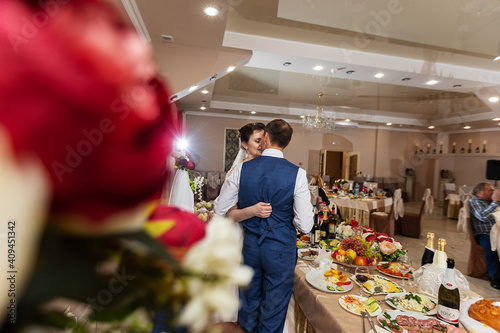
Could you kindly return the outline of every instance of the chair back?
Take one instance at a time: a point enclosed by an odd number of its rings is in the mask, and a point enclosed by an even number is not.
[[[456,189],[456,184],[454,183],[446,183],[442,184],[444,185],[444,190],[447,191],[451,191],[448,193],[455,193]]]
[[[434,200],[431,194],[431,192],[430,188],[428,188],[424,191],[424,195],[422,200],[424,201],[425,213],[427,215],[433,214],[432,213],[434,206]]]
[[[394,216],[395,220],[399,220],[398,219],[403,217],[404,215],[404,206],[402,196],[402,190],[399,188],[395,190],[393,200],[394,212]]]
[[[471,244],[470,249],[467,271],[467,275],[473,277],[488,280],[489,278],[487,270],[487,266],[484,254],[484,249],[476,240],[473,233],[470,216],[466,218],[466,226]]]
[[[313,185],[309,185],[309,189],[311,197],[311,203],[312,205],[316,205],[317,199],[319,197],[319,193],[318,186]]]

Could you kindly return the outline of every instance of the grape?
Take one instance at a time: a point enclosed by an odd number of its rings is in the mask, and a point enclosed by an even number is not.
[[[359,238],[353,237],[349,237],[351,238],[346,238],[342,239],[341,244],[341,248],[345,250],[346,252],[349,248],[350,249],[354,250],[358,256],[364,256],[365,254],[365,249],[361,242]]]

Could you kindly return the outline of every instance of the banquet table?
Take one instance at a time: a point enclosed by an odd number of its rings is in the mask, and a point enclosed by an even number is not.
[[[374,199],[351,199],[343,197],[333,197],[329,197],[330,201],[330,208],[332,208],[333,204],[337,205],[343,219],[345,220],[346,218],[351,219],[358,221],[360,225],[367,226],[369,225],[370,215],[371,211],[379,211],[388,213],[393,202],[392,198]]]
[[[342,295],[351,294],[358,294],[360,288],[355,284],[352,290],[346,293],[330,293],[324,292],[313,287],[306,281],[306,274],[313,268],[309,265],[311,261],[303,261],[299,259],[295,271],[294,300],[295,298],[295,332],[305,332],[309,333],[314,332],[320,333],[325,332],[337,332],[341,333],[362,332],[362,317],[351,313],[343,309],[339,303],[339,299]],[[395,310],[386,303],[381,301],[378,305],[382,308],[382,312]],[[406,291],[417,292],[417,288],[405,286]],[[365,324],[367,333],[371,329],[367,319],[365,319]],[[377,300],[383,300],[385,295],[372,296]],[[370,268],[370,273],[382,275],[373,268]],[[388,277],[392,281],[399,284],[402,280]],[[338,266],[339,271],[346,273],[346,270],[342,266]],[[375,315],[374,320],[375,326],[379,326]],[[460,328],[465,330],[460,323]],[[347,272],[350,276],[351,272]]]

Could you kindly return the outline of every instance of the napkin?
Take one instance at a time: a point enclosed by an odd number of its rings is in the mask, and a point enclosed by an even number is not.
[[[431,264],[426,264],[414,272],[414,282],[418,288],[419,292],[429,295],[436,298],[438,297],[438,293],[446,268]],[[469,283],[463,274],[455,268],[455,280],[460,292],[461,301],[464,301],[473,297],[474,293],[470,289]]]
[[[495,330],[484,324],[483,324],[476,320],[469,317],[468,311],[470,306],[476,302],[480,300],[480,298],[472,298],[460,304],[460,321],[463,326],[467,329],[469,333],[496,333],[496,330]]]
[[[315,264],[319,264],[323,259],[329,259],[331,263],[331,251],[327,251],[326,249],[322,248],[320,248],[318,255],[315,259],[314,262]]]

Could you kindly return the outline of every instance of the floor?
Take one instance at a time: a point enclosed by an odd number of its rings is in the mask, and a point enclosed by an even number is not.
[[[432,214],[424,217],[424,238],[418,239],[397,235],[393,238],[402,242],[402,243],[408,251],[411,260],[419,265],[422,257],[425,246],[427,241],[426,236],[427,232],[434,232],[435,236],[434,245],[437,249],[437,242],[438,238],[446,238],[446,243],[445,252],[449,258],[454,258],[456,267],[461,272],[465,275],[467,271],[467,263],[469,258],[470,242],[468,238],[464,234],[457,231],[457,220],[449,219],[442,215],[442,208],[436,205]],[[484,297],[489,299],[500,300],[500,291],[491,287],[488,281],[467,276],[471,290]],[[421,202],[404,202],[405,211],[418,213],[421,206]]]

